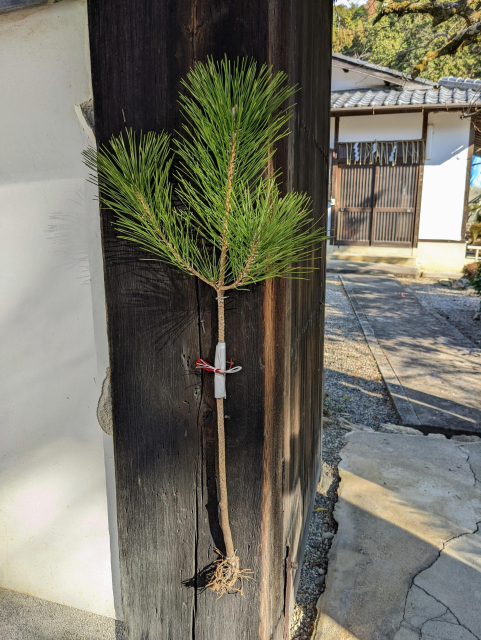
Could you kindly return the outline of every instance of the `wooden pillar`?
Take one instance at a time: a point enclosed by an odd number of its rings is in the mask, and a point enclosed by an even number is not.
[[[467,226],[469,214],[469,196],[471,172],[475,143],[475,116],[469,117],[470,128],[470,132],[468,152],[466,171],[465,191],[464,204],[462,223],[460,236],[460,240],[464,241],[466,237]]]
[[[423,109],[422,114],[423,119],[422,126],[422,134],[421,138],[422,142],[422,160],[419,165],[417,179],[418,178],[415,210],[415,214],[412,247],[417,249],[419,232],[421,207],[422,201],[422,193],[426,160],[426,146],[429,111]]]
[[[338,115],[335,118],[334,143],[334,148],[332,162],[331,193],[334,200],[334,205],[331,204],[331,228],[329,232],[331,236],[330,243],[332,245],[336,244],[336,235],[339,230],[339,213],[340,180],[339,159],[339,139],[340,119]]]
[[[112,389],[122,600],[128,640],[279,640],[283,638],[286,585],[297,576],[286,565],[286,540],[291,540],[291,558],[294,562],[302,553],[302,540],[319,471],[322,405],[322,347],[325,273],[323,259],[310,281],[276,281],[229,294],[226,307],[228,353],[244,370],[229,381],[226,407],[227,477],[233,537],[244,566],[252,568],[254,580],[247,583],[244,596],[226,596],[217,602],[214,593],[201,590],[200,570],[215,558],[214,547],[223,548],[217,513],[213,376],[199,374],[194,367],[197,356],[213,361],[216,338],[215,300],[212,290],[166,265],[142,261],[136,246],[118,241],[113,230],[111,212],[102,210],[102,224]],[[89,1],[89,27],[97,141],[102,144],[126,126],[139,130],[172,131],[180,125],[177,98],[179,82],[197,59],[249,56],[288,72],[291,83],[300,85],[291,138],[279,146],[276,163],[283,172],[283,184],[310,193],[316,219],[326,215],[329,135],[331,4],[328,0],[176,0],[122,0]]]

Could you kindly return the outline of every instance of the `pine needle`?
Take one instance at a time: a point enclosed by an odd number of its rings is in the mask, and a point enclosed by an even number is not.
[[[279,185],[280,174],[269,175],[268,169],[278,141],[288,134],[287,124],[294,106],[287,104],[297,89],[289,87],[285,73],[274,73],[272,68],[246,58],[232,62],[225,58],[220,62],[197,63],[184,80],[180,104],[184,124],[172,143],[169,134],[151,132],[137,135],[128,129],[99,150],[89,149],[84,154],[86,163],[94,172],[93,180],[99,183],[101,205],[115,212],[115,225],[121,238],[135,242],[154,258],[171,264],[220,290],[243,288],[273,277],[302,278],[316,268],[312,250],[325,238],[324,230],[312,220],[310,198],[305,194],[292,191],[282,196]],[[228,211],[228,226],[224,217]]]

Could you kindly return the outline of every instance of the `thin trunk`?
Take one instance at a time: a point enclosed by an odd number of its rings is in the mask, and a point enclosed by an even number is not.
[[[220,505],[220,518],[226,551],[226,558],[230,559],[234,557],[235,553],[229,519],[226,474],[225,451],[224,401],[224,398],[216,398],[217,412],[218,444],[218,456]],[[218,342],[225,342],[225,327],[224,304],[223,292],[218,290]]]
[[[227,559],[233,559],[235,555],[228,513],[228,504],[225,457],[225,432],[224,409],[224,398],[216,398],[218,437],[218,454],[220,506],[220,520],[223,533]],[[219,280],[219,288],[217,288],[218,316],[218,343],[225,343],[225,335],[224,294],[223,287],[225,279],[228,245],[228,227],[231,204],[231,197],[236,149],[236,132],[232,137],[230,148],[230,157],[227,175],[227,187],[225,213],[222,235],[222,241]]]

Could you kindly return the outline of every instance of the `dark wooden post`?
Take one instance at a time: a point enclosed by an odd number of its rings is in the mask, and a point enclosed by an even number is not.
[[[322,353],[325,275],[323,259],[310,281],[274,282],[230,295],[226,310],[228,354],[244,367],[242,373],[229,382],[226,426],[228,491],[234,540],[244,565],[253,569],[255,580],[246,584],[246,596],[226,596],[217,602],[213,593],[186,586],[185,581],[200,587],[198,572],[214,558],[214,546],[223,547],[217,514],[213,377],[200,375],[193,366],[197,357],[213,360],[216,332],[215,295],[200,283],[164,265],[139,261],[139,251],[114,237],[110,212],[102,211],[102,221],[112,386],[122,597],[128,640],[280,640],[284,635],[285,600],[297,573],[286,561],[286,541],[290,540],[290,562],[300,561],[306,524],[319,473],[322,403]],[[325,216],[327,201],[331,25],[330,0],[176,0],[121,0],[89,1],[89,26],[97,138],[100,145],[127,126],[140,130],[174,130],[179,124],[177,97],[179,82],[196,60],[248,55],[288,72],[290,81],[300,86],[290,140],[280,146],[276,159],[288,187],[306,191],[312,196],[315,217]]]
[[[412,245],[416,249],[418,245],[418,240],[421,208],[423,184],[426,162],[426,150],[427,134],[429,111],[423,109],[422,114],[423,118],[422,129],[422,160],[418,168],[417,181],[417,188],[415,208],[415,214]]]

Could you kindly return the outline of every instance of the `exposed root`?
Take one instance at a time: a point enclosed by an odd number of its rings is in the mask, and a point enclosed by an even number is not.
[[[220,558],[214,562],[215,570],[210,582],[206,586],[218,594],[219,599],[225,594],[231,592],[236,592],[243,595],[243,580],[248,579],[252,579],[249,574],[253,572],[248,569],[239,569],[239,558],[235,555],[231,558],[225,557],[217,548],[216,551],[219,554]],[[239,586],[236,586],[238,582],[239,580]]]

